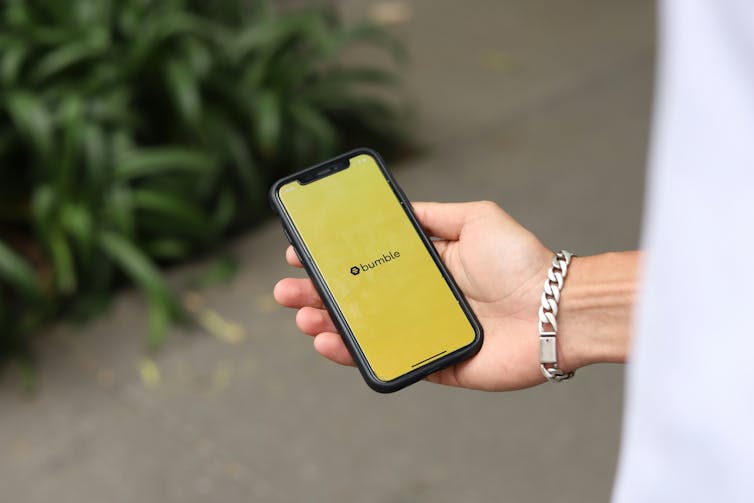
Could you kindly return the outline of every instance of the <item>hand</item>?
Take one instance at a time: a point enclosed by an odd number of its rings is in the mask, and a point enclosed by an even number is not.
[[[542,286],[553,255],[534,235],[520,225],[495,204],[490,202],[467,203],[417,203],[413,205],[416,216],[429,235],[442,239],[434,242],[440,256],[483,326],[485,338],[481,351],[470,359],[432,374],[427,380],[437,383],[486,390],[510,390],[528,387],[544,381],[538,362],[537,315]],[[313,285],[310,279],[285,278],[276,285],[274,292],[276,300],[282,305],[299,309],[295,320],[301,331],[315,337],[314,348],[324,356],[340,364],[353,365],[353,361]],[[303,266],[290,246],[286,252],[286,261],[297,267]],[[569,369],[561,356],[561,368]]]

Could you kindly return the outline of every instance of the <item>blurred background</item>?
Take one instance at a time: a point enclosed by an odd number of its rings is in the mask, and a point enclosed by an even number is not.
[[[122,0],[7,0],[0,7],[0,490],[2,501],[49,502],[357,501],[362,502],[599,502],[609,500],[619,445],[623,368],[605,365],[585,369],[570,383],[505,394],[462,391],[420,383],[388,397],[371,392],[354,369],[337,367],[317,355],[295,327],[294,312],[277,307],[270,293],[277,279],[294,273],[282,260],[286,241],[264,200],[272,180],[356,145],[371,146],[384,154],[409,197],[416,200],[494,200],[551,246],[586,254],[634,248],[638,245],[654,63],[654,2],[608,0],[400,1]]]

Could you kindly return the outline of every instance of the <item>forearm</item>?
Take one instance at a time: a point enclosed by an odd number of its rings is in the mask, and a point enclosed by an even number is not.
[[[629,251],[574,258],[571,263],[559,305],[558,322],[561,366],[566,372],[592,363],[607,362],[623,362],[627,359],[630,343],[631,325],[634,301],[638,279],[638,264],[641,258],[641,252]]]

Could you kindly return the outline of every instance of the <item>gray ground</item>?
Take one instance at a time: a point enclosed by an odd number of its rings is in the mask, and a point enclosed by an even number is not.
[[[571,383],[504,395],[446,389],[422,383],[391,396],[377,395],[365,386],[355,370],[330,364],[312,351],[309,339],[295,332],[293,312],[276,308],[269,295],[275,280],[290,272],[282,260],[284,238],[273,220],[230,246],[243,263],[232,283],[201,292],[206,330],[177,328],[158,355],[144,352],[145,310],[134,293],[122,294],[107,316],[83,328],[59,325],[40,344],[41,386],[36,398],[23,397],[12,375],[0,389],[0,501],[49,502],[357,501],[362,502],[603,502],[609,498],[619,442],[623,371],[618,365],[584,368]],[[594,0],[444,1],[410,1],[411,18],[396,28],[413,55],[406,79],[419,111],[416,135],[428,146],[427,154],[394,168],[409,197],[425,200],[494,199],[552,246],[570,248],[584,254],[637,246],[653,67],[653,2]],[[349,19],[367,12],[375,1],[344,1]],[[197,270],[193,267],[174,273],[177,283]]]

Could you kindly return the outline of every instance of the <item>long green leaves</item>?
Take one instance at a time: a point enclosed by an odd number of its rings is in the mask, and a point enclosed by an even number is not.
[[[116,167],[115,174],[116,179],[125,181],[175,173],[191,176],[199,175],[214,168],[215,162],[210,153],[202,150],[194,150],[178,147],[164,147],[135,150],[124,154]]]
[[[127,275],[147,293],[149,302],[149,342],[153,345],[159,344],[163,340],[166,327],[176,309],[176,305],[170,292],[159,272],[148,258],[136,246],[115,233],[105,231],[100,237],[100,243],[108,256],[125,271]]]
[[[359,133],[370,130],[369,143],[394,137],[396,123],[388,124],[390,106],[371,91],[395,84],[395,72],[363,64],[353,67],[340,63],[342,51],[359,42],[376,46],[401,59],[401,47],[381,29],[366,25],[342,28],[331,10],[276,13],[268,0],[225,0],[221,2],[134,0],[11,0],[0,7],[0,330],[13,335],[0,338],[0,359],[9,346],[2,341],[19,340],[54,313],[88,313],[98,310],[115,287],[132,283],[142,290],[149,305],[148,341],[158,343],[179,310],[158,268],[209,248],[230,230],[253,223],[266,215],[265,192],[273,178],[327,156],[351,142],[367,139]]]
[[[35,273],[29,265],[15,253],[0,241],[0,279],[24,293],[32,297],[39,297],[40,292]]]

